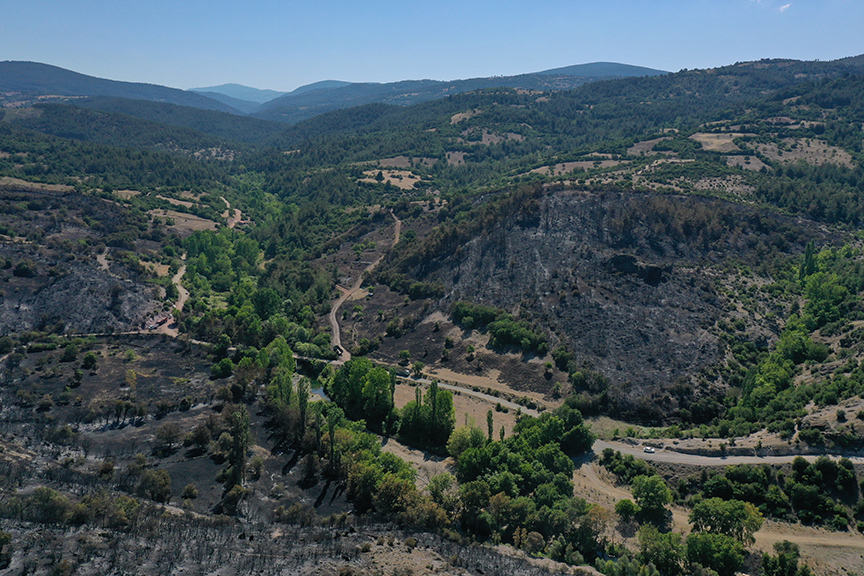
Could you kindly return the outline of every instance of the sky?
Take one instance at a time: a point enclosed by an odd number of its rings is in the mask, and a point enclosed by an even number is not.
[[[711,67],[764,58],[835,59],[864,53],[864,0],[433,0],[243,0],[25,0],[0,0],[0,60],[24,60],[41,62],[108,79],[154,83],[182,89],[230,83],[286,91],[320,80],[334,79],[355,82],[389,82],[410,79],[445,80],[525,73],[595,61],[619,62],[670,71]]]

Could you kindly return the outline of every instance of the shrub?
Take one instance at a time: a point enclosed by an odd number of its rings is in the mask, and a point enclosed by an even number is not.
[[[232,360],[228,358],[224,358],[211,368],[211,376],[215,379],[228,378],[233,372],[234,368],[234,364]]]
[[[139,482],[137,490],[138,494],[142,496],[161,503],[167,502],[170,498],[171,494],[171,478],[169,473],[164,470],[155,470],[149,469],[144,471]]]

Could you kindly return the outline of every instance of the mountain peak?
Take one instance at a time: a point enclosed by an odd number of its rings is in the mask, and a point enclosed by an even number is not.
[[[656,69],[613,62],[592,62],[551,69],[539,72],[540,75],[555,75],[576,76],[588,78],[615,77],[654,76],[667,74],[669,72]]]

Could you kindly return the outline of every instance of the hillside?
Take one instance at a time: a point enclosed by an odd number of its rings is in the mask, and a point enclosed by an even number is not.
[[[704,398],[725,392],[713,386],[700,387],[698,375],[724,360],[726,352],[716,325],[731,302],[721,287],[735,276],[730,267],[760,264],[762,250],[781,247],[787,255],[801,254],[809,239],[827,240],[816,224],[760,214],[756,211],[724,201],[673,195],[635,194],[572,189],[558,191],[540,192],[509,205],[496,216],[487,216],[488,225],[466,234],[447,227],[405,260],[402,268],[413,278],[444,285],[444,297],[437,304],[446,313],[454,302],[464,300],[497,307],[531,320],[548,334],[548,349],[564,347],[578,367],[602,374],[606,383],[586,390],[604,403],[603,409],[629,420],[655,422]],[[782,325],[761,317],[745,318],[751,339],[767,344],[776,341]],[[548,391],[553,383],[528,379],[513,385]],[[489,367],[495,367],[495,356],[508,349],[494,350],[477,355]],[[780,302],[762,302],[781,317],[786,311]],[[686,384],[688,393],[680,397],[680,388]]]
[[[17,103],[32,101],[38,96],[51,96],[58,98],[84,96],[108,96],[169,103],[209,110],[216,110],[226,112],[237,112],[233,108],[201,95],[167,87],[149,84],[114,81],[93,77],[45,64],[33,62],[3,61],[0,65],[0,91],[3,103],[13,102]]]
[[[664,73],[653,69],[611,63],[593,63],[548,70],[542,72],[520,75],[445,81],[423,80],[381,84],[361,83],[334,85],[330,82],[310,85],[264,103],[256,114],[260,117],[293,124],[297,122],[325,112],[373,103],[380,103],[406,106],[471,91],[492,88],[507,88],[542,91],[571,89],[591,81],[622,77],[651,76]]]
[[[0,568],[16,572],[181,574],[196,570],[244,573],[523,574],[581,571],[616,576],[655,573],[665,557],[669,574],[750,573],[804,560],[818,575],[864,570],[864,504],[860,489],[864,444],[864,173],[864,64],[855,57],[829,62],[765,60],[715,68],[587,82],[588,77],[527,75],[520,89],[474,81],[469,91],[413,103],[444,92],[432,82],[323,88],[293,95],[322,112],[292,125],[173,104],[108,96],[68,97],[4,108],[0,127]],[[729,512],[734,527],[717,534],[707,517]],[[338,109],[369,97],[386,100]]]
[[[537,73],[544,75],[565,75],[582,77],[587,78],[615,78],[663,75],[669,73],[664,71],[645,67],[609,62],[593,62],[595,63],[580,64],[546,70]]]
[[[230,83],[209,87],[192,88],[188,91],[200,93],[215,93],[235,99],[254,103],[261,104],[285,94],[286,93],[273,90],[259,89],[237,84]]]

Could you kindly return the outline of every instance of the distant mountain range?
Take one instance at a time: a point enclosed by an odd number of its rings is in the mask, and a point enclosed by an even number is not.
[[[251,116],[261,119],[293,124],[323,113],[371,103],[385,103],[405,106],[474,90],[490,88],[508,88],[546,91],[571,89],[591,81],[636,76],[656,76],[666,72],[648,68],[612,63],[591,63],[514,76],[501,76],[448,81],[426,80],[411,80],[389,83],[352,83],[334,80],[327,80],[303,86],[287,93],[232,84],[182,90],[150,84],[114,81],[89,76],[54,66],[34,62],[0,61],[0,105],[25,106],[29,103],[46,102],[70,102],[85,97],[109,97],[148,101]]]
[[[262,104],[252,115],[260,118],[294,124],[322,113],[372,103],[382,103],[406,106],[474,90],[493,88],[509,88],[545,91],[571,89],[592,81],[639,76],[655,76],[667,73],[660,70],[614,63],[591,63],[514,76],[499,76],[447,81],[427,80],[411,80],[389,83],[352,83],[339,86],[310,89],[299,89]]]
[[[236,109],[216,100],[188,91],[151,84],[115,81],[93,77],[43,63],[15,61],[1,61],[0,66],[0,105],[11,102],[24,103],[28,101],[51,101],[45,96],[53,96],[57,99],[86,96],[104,96],[169,103],[201,109],[237,113]]]
[[[246,114],[250,114],[256,111],[265,103],[289,94],[299,94],[315,90],[337,88],[351,84],[349,82],[326,80],[299,87],[291,92],[281,92],[273,90],[259,89],[237,84],[225,84],[213,87],[193,88],[189,90],[224,103]]]
[[[214,93],[220,94],[236,100],[241,100],[260,104],[274,99],[287,93],[273,90],[259,89],[233,83],[228,83],[217,86],[196,88],[189,89],[189,91],[208,95]]]

